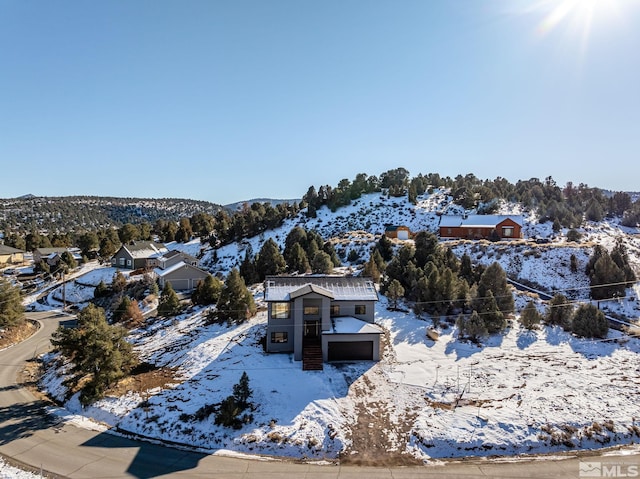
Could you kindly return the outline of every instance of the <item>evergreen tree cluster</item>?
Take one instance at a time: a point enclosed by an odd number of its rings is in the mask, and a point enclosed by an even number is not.
[[[591,304],[580,304],[576,310],[565,295],[558,293],[550,300],[544,320],[547,325],[558,325],[567,331],[571,331],[577,335],[582,337],[595,338],[606,338],[609,325],[604,313],[595,306]]]
[[[633,284],[636,280],[636,276],[629,263],[628,255],[623,241],[619,238],[610,254],[602,245],[596,245],[592,254],[586,266],[585,272],[590,279],[591,293],[592,298],[598,300],[621,297],[625,297],[625,289]]]
[[[308,231],[298,226],[290,231],[285,240],[284,252],[282,251],[275,241],[270,238],[264,242],[258,254],[254,255],[251,246],[247,246],[244,258],[239,269],[241,275],[247,284],[252,284],[263,281],[266,276],[287,273],[293,273],[304,274],[309,272],[322,274],[331,272],[334,267],[340,266],[341,262],[331,242],[325,241],[316,231]]]
[[[420,232],[416,235],[414,245],[403,245],[385,266],[385,278],[381,286],[381,291],[390,296],[395,305],[399,296],[399,292],[403,292],[405,299],[413,303],[416,314],[428,313],[436,318],[442,315],[476,312],[487,332],[492,334],[503,330],[506,326],[506,314],[513,312],[514,306],[512,293],[506,281],[506,274],[497,262],[485,268],[479,265],[474,267],[469,256],[465,255],[459,260],[450,249],[438,243],[437,237],[431,233]],[[373,254],[368,267],[373,269],[375,262]],[[462,322],[472,318],[463,318]],[[385,249],[383,245],[378,251]]]

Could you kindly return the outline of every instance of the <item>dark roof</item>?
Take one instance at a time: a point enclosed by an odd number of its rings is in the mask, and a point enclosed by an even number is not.
[[[406,226],[400,225],[390,225],[385,228],[386,233],[387,232],[389,232],[396,231],[401,228],[406,229],[410,229]]]

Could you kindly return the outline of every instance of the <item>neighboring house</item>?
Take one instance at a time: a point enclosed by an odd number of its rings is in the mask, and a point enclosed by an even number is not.
[[[159,261],[160,257],[168,252],[164,244],[150,241],[137,241],[122,245],[111,259],[111,265],[114,267],[134,270],[139,269],[149,269],[159,266]]]
[[[24,262],[24,251],[22,250],[11,247],[10,246],[0,245],[0,265],[13,264],[19,264]]]
[[[522,238],[522,229],[524,222],[522,215],[479,215],[457,216],[446,216],[441,216],[439,228],[440,238],[486,239],[492,239],[492,237],[503,239]]]
[[[36,264],[44,261],[51,267],[55,267],[60,263],[62,254],[66,252],[69,252],[77,262],[83,261],[80,248],[68,247],[52,247],[50,248],[38,248],[33,251],[33,259]]]
[[[172,266],[179,263],[185,263],[197,267],[199,266],[199,260],[196,258],[186,253],[174,250],[169,251],[159,258],[159,267],[162,269],[167,269]]]
[[[385,235],[389,238],[393,238],[401,240],[408,240],[412,235],[409,227],[406,226],[390,225],[385,228]]]
[[[164,288],[166,283],[170,283],[173,289],[177,291],[192,291],[198,283],[204,280],[210,273],[190,264],[181,262],[164,269],[158,268],[154,271],[158,278],[159,288]]]
[[[268,306],[268,320],[266,345],[267,352],[282,352],[293,353],[295,361],[303,360],[303,369],[322,369],[322,362],[349,360],[380,360],[380,336],[384,331],[374,323],[375,304],[379,298],[374,284],[369,278],[332,276],[268,276],[265,280],[264,296]]]

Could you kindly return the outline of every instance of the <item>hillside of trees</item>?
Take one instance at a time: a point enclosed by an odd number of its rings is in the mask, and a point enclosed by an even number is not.
[[[128,223],[138,224],[143,222],[154,223],[160,219],[176,221],[184,217],[189,217],[197,213],[207,213],[213,215],[223,208],[219,205],[204,201],[168,198],[156,199],[97,197],[88,196],[44,197],[27,196],[15,199],[0,199],[0,231],[25,235],[35,230],[58,234],[81,230],[95,230],[107,227],[118,227]]]
[[[482,180],[471,174],[459,175],[454,178],[442,177],[436,173],[422,174],[412,177],[405,168],[397,168],[383,173],[379,176],[369,176],[363,173],[358,174],[354,180],[342,179],[337,186],[322,185],[317,189],[311,185],[303,198],[303,203],[309,206],[308,215],[313,217],[318,208],[325,205],[334,211],[367,193],[383,191],[387,191],[389,196],[407,196],[410,202],[415,203],[419,195],[437,188],[448,188],[455,203],[469,210],[474,209],[480,214],[491,214],[497,210],[499,199],[521,204],[531,211],[536,212],[542,222],[551,221],[556,231],[562,227],[573,228],[579,227],[584,221],[600,221],[606,217],[619,216],[624,226],[635,226],[640,224],[640,202],[634,201],[631,195],[625,192],[610,192],[581,183],[577,185],[571,182],[561,187],[550,175],[543,180],[533,178],[512,183],[501,177],[491,180]]]

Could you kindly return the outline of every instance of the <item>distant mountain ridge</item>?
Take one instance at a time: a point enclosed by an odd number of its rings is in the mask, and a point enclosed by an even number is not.
[[[267,203],[272,206],[276,206],[279,204],[287,203],[291,205],[295,203],[300,203],[302,199],[283,199],[261,198],[257,198],[253,199],[247,200],[224,205],[224,208],[235,211],[241,210],[245,204],[251,205],[255,203]]]

